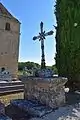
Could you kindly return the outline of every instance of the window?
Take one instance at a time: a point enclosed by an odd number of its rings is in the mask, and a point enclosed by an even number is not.
[[[6,23],[5,30],[11,31],[10,30],[10,23]]]

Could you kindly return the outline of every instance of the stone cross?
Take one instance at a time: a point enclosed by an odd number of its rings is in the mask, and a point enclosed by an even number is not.
[[[34,36],[33,39],[34,40],[39,39],[40,42],[41,40],[41,46],[42,54],[41,65],[41,69],[45,69],[46,68],[45,61],[44,48],[44,39],[47,39],[45,37],[53,34],[53,31],[50,31],[45,33],[45,31],[43,31],[43,22],[41,22],[40,25],[40,31],[41,31],[38,36]]]

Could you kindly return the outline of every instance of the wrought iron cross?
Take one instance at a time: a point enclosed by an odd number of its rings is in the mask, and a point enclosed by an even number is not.
[[[40,31],[41,31],[38,36],[34,36],[33,39],[34,40],[39,39],[40,42],[41,40],[41,46],[42,54],[41,65],[41,69],[45,69],[46,68],[45,61],[44,48],[44,39],[47,39],[45,37],[53,34],[53,31],[50,31],[45,33],[45,31],[43,31],[43,22],[41,22],[40,25]]]

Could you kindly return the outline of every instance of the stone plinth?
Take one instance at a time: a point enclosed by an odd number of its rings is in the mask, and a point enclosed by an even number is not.
[[[42,104],[46,104],[46,105],[51,107],[54,108],[61,106],[65,103],[65,93],[64,88],[65,88],[64,86],[67,81],[67,79],[65,78],[58,78],[60,77],[54,78],[42,78],[36,77],[38,78],[32,77],[27,77],[25,81],[24,79],[24,83],[25,89],[24,88],[25,95],[25,99],[32,100],[37,100],[41,102]]]

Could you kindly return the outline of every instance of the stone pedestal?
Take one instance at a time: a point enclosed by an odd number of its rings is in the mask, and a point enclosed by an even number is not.
[[[25,99],[32,100],[37,100],[43,104],[44,104],[51,107],[51,108],[55,108],[61,106],[65,103],[65,93],[64,88],[65,88],[64,86],[67,81],[67,79],[65,78],[58,78],[60,77],[54,78],[44,78],[36,77],[38,78],[34,77],[27,77],[25,81],[24,79],[24,84],[25,88],[24,90],[25,94],[24,92],[25,96]]]

